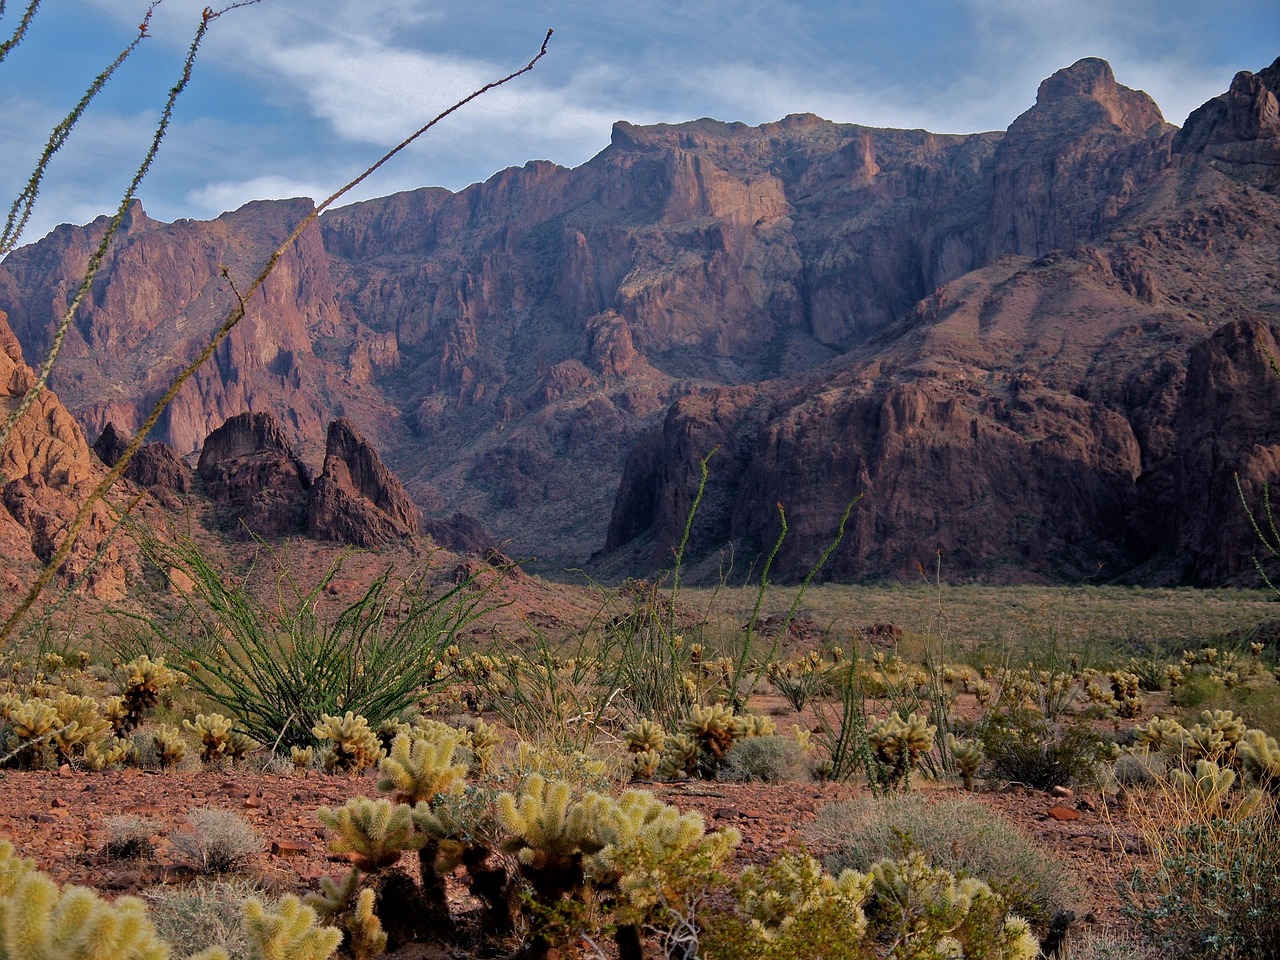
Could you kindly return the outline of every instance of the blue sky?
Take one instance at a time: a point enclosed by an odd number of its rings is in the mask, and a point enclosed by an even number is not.
[[[1033,102],[1040,79],[1086,55],[1107,58],[1121,83],[1150,92],[1170,121],[1180,124],[1195,106],[1225,90],[1237,69],[1261,70],[1280,54],[1280,4],[1250,0],[851,0],[840,2],[685,0],[549,0],[543,4],[452,0],[263,0],[216,21],[153,173],[140,192],[146,210],[157,219],[208,218],[253,199],[327,194],[452,100],[528,61],[549,26],[556,30],[549,55],[532,73],[454,116],[361,188],[352,200],[432,184],[457,189],[535,157],[577,166],[607,145],[612,121],[673,122],[707,116],[756,124],[803,111],[846,122],[960,133],[1004,128]],[[162,0],[150,36],[85,120],[78,138],[56,158],[26,240],[31,242],[60,221],[84,222],[114,208],[180,66],[205,0]],[[127,43],[148,4],[135,0],[47,0],[24,43],[0,65],[0,128],[5,131],[0,191],[6,201],[20,188],[49,131],[105,62]],[[0,23],[7,36],[26,3],[13,2]]]

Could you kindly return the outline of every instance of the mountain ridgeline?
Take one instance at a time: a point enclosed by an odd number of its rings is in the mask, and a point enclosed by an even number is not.
[[[458,192],[429,187],[327,212],[288,252],[242,323],[172,403],[155,437],[190,459],[235,414],[272,412],[300,462],[319,465],[358,430],[405,486],[378,520],[392,536],[423,522],[481,523],[507,553],[620,577],[670,564],[708,452],[710,477],[693,529],[692,553],[705,556],[731,543],[743,568],[777,539],[781,503],[789,526],[774,575],[800,578],[832,540],[846,504],[864,493],[821,576],[841,580],[915,576],[941,559],[944,577],[1010,582],[1115,579],[1154,584],[1223,582],[1250,570],[1255,541],[1234,477],[1254,504],[1280,467],[1280,275],[1280,64],[1237,75],[1228,90],[1173,127],[1146,94],[1118,85],[1107,62],[1087,58],[1051,76],[1007,131],[966,135],[872,128],[799,115],[757,127],[705,119],[674,125],[615,124],[610,147],[575,170],[535,161]],[[135,206],[68,338],[52,386],[91,438],[113,427],[131,434],[181,366],[197,353],[234,298],[219,270],[245,279],[310,209],[310,200],[258,201],[209,222],[157,223]],[[0,262],[0,305],[27,358],[42,356],[106,219],[61,228]],[[331,496],[312,493],[310,523],[342,524]]]

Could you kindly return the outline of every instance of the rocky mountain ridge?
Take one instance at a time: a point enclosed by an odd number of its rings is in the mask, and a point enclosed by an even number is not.
[[[288,254],[244,322],[169,411],[159,438],[189,456],[231,415],[272,410],[302,463],[320,462],[328,421],[344,417],[380,451],[430,525],[447,512],[477,516],[515,556],[533,554],[621,575],[668,563],[696,487],[699,460],[719,444],[693,539],[700,550],[733,541],[748,558],[774,542],[781,502],[791,531],[777,562],[782,576],[801,576],[829,541],[846,502],[866,493],[825,573],[841,579],[913,575],[940,555],[947,575],[1005,580],[1127,576],[1145,582],[1215,582],[1248,568],[1252,539],[1232,475],[1254,496],[1275,467],[1277,394],[1260,348],[1280,329],[1280,128],[1276,108],[1280,63],[1237,79],[1176,129],[1147,96],[1118,84],[1106,62],[1087,58],[1042,82],[1034,105],[1003,133],[952,135],[869,128],[800,115],[757,127],[706,120],[650,127],[616,124],[610,148],[574,171],[537,161],[456,194],[431,187],[328,212]],[[246,276],[307,209],[306,201],[258,202],[209,223],[158,224],[136,208],[67,344],[55,385],[92,436],[114,421],[127,432],[209,330],[231,296],[219,269]],[[28,354],[41,350],[100,222],[58,230],[0,263],[0,303]]]

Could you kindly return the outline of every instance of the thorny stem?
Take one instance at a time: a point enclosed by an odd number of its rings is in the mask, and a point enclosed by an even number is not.
[[[11,50],[19,44],[25,36],[26,31],[38,10],[41,0],[31,0],[12,36],[0,44],[0,62],[2,62]],[[4,15],[6,5],[4,0],[0,0],[0,18]]]
[[[56,329],[51,345],[32,385],[0,431],[0,450],[4,445],[17,422],[33,404],[46,385],[74,317],[103,264],[107,253],[136,197],[138,187],[149,171],[169,126],[177,100],[189,82],[197,53],[211,22],[229,10],[256,3],[261,0],[242,0],[217,12],[206,7],[188,51],[178,83],[171,88],[148,150],[124,194],[117,210],[89,261],[84,277]],[[145,35],[147,23],[144,19],[137,40]],[[0,643],[7,635],[0,631]]]
[[[452,113],[489,91],[530,71],[546,54],[554,30],[548,29],[537,54],[523,67],[478,89],[438,114],[386,153],[372,165],[313,209],[272,253],[243,295],[237,294],[237,304],[199,355],[181,371],[159,399],[114,466],[86,498],[69,524],[62,542],[22,601],[0,628],[1,648],[69,554],[95,503],[102,498],[121,477],[148,434],[185,382],[202,366],[245,315],[248,301],[263,285],[282,257],[302,234],[323,212]],[[206,7],[185,65],[181,81],[171,92],[164,123],[176,97],[189,79],[196,50],[210,22],[226,11],[259,2],[255,0],[243,0],[216,12]],[[59,342],[90,282],[87,277],[58,335]],[[108,232],[118,229],[128,205],[123,203]],[[152,150],[144,164],[148,166],[163,134],[163,129],[157,131]],[[130,197],[140,178],[139,174],[130,189]],[[51,367],[51,360],[46,363],[45,380]],[[106,239],[99,252],[105,253]],[[0,439],[2,448],[7,429]]]
[[[106,69],[97,75],[80,100],[71,111],[52,131],[43,152],[22,192],[13,202],[0,237],[0,257],[9,253],[17,243],[32,213],[42,181],[53,156],[67,141],[75,125],[118,68],[137,48],[148,35],[148,28],[154,11],[162,0],[153,0],[138,27],[138,32],[131,43],[122,50]],[[33,13],[40,0],[35,0],[27,13]],[[7,51],[0,51],[0,61]],[[25,22],[19,30],[25,29]],[[9,44],[18,42],[12,39]]]

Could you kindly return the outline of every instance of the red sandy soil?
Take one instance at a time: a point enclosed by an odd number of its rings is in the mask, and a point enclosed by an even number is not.
[[[159,885],[188,883],[197,874],[165,837],[184,827],[188,810],[208,806],[232,809],[255,827],[266,843],[264,848],[244,871],[279,892],[317,889],[320,877],[345,873],[345,860],[328,853],[325,835],[314,814],[316,807],[341,805],[349,796],[377,794],[374,776],[276,775],[242,772],[159,773],[130,770],[83,774],[65,768],[60,772],[0,772],[0,835],[60,882],[84,884],[111,896]],[[1057,797],[1037,791],[1018,789],[970,794],[1015,824],[1078,876],[1085,898],[1076,911],[1086,924],[1122,925],[1115,885],[1144,863],[1135,832],[1125,812],[1105,805],[1096,793]],[[795,783],[774,785],[697,782],[646,785],[662,799],[683,809],[701,811],[710,828],[732,825],[744,835],[735,864],[762,863],[787,850],[805,850],[819,856],[824,852],[806,836],[806,828],[827,803],[857,794],[860,787],[844,784]],[[103,853],[109,818],[127,813],[156,820],[156,855],[150,860],[112,860]],[[960,789],[925,784],[921,789],[931,796],[955,797]],[[1079,819],[1054,819],[1053,809],[1072,811]]]

